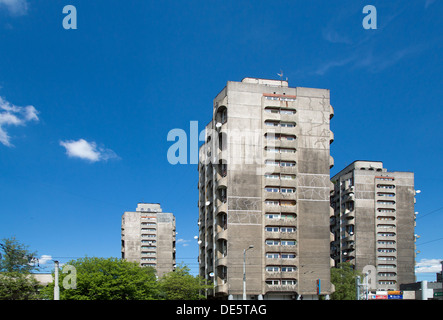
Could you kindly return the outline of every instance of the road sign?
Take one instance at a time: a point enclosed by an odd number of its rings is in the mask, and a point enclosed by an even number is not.
[[[443,292],[434,292],[434,297],[441,296],[443,296]]]
[[[403,299],[403,295],[388,295],[388,299],[398,299],[396,300],[400,299]]]

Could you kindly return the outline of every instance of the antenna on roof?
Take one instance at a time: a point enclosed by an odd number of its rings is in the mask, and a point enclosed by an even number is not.
[[[284,81],[283,78],[284,73],[283,72],[282,70],[279,71],[281,72],[276,74],[280,77],[280,81]],[[286,77],[286,82],[288,82],[288,77]]]

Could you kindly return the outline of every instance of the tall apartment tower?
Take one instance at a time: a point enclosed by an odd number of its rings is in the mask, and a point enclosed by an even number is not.
[[[175,216],[171,213],[162,212],[160,204],[148,203],[138,203],[137,207],[135,212],[126,212],[122,215],[121,234],[121,248],[122,258],[128,261],[138,262],[142,266],[150,266],[155,268],[159,277],[166,273],[173,271],[176,263],[175,254],[176,249],[175,244],[176,241],[175,236]]]
[[[400,284],[415,282],[414,266],[415,262],[415,240],[414,236],[415,218],[414,205],[415,201],[414,176],[413,172],[390,172],[385,169],[382,162],[374,161],[355,161],[335,175],[331,180],[335,186],[331,194],[331,205],[334,209],[334,214],[331,218],[331,230],[335,239],[331,244],[331,256],[334,260],[336,266],[341,262],[351,262],[357,270],[373,272],[370,287],[371,291],[378,291],[399,290]]]
[[[206,127],[206,139],[199,151],[199,221],[199,255],[200,275],[214,283],[214,290],[208,294],[216,298],[233,299],[242,299],[244,291],[247,299],[315,299],[319,294],[331,294],[330,272],[331,262],[329,250],[330,244],[330,168],[333,164],[329,148],[333,138],[329,123],[333,115],[328,89],[290,88],[287,81],[246,78],[239,82],[229,81],[226,86],[213,100],[213,118]]]

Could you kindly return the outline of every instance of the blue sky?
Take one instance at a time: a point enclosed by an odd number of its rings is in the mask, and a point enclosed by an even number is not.
[[[183,262],[197,272],[197,186],[198,174],[196,164],[172,165],[167,161],[167,150],[173,143],[166,140],[168,132],[176,127],[189,133],[190,121],[197,121],[201,131],[211,117],[213,99],[228,81],[241,81],[244,77],[279,78],[276,74],[282,70],[291,87],[304,86],[330,89],[335,115],[330,125],[336,137],[330,151],[335,160],[332,175],[354,160],[380,160],[390,170],[415,172],[416,189],[422,190],[417,196],[417,259],[421,271],[432,271],[418,274],[418,279],[435,280],[436,261],[443,258],[442,240],[443,206],[441,181],[443,177],[442,119],[443,55],[443,1],[428,0],[393,1],[232,1],[0,0],[0,238],[14,236],[40,254],[64,261],[83,256],[120,257],[120,219],[124,211],[132,211],[140,201],[161,203],[163,210],[175,214],[177,221],[177,262]],[[364,5],[373,4],[377,10],[377,29],[365,30],[362,25]],[[63,29],[63,7],[70,4],[77,8],[77,30]]]

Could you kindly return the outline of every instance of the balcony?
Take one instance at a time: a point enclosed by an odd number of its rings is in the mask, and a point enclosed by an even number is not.
[[[223,258],[223,256],[221,257],[216,259],[216,264],[217,268],[219,266],[227,266],[228,260],[228,259],[225,255]]]
[[[223,284],[218,284],[215,288],[215,294],[218,295],[227,295],[228,293],[228,284],[226,283],[221,283]]]
[[[217,233],[215,237],[215,241],[222,240],[227,240],[228,238],[228,230],[226,229],[224,230],[223,230]]]
[[[297,223],[296,219],[273,219],[265,218],[264,222],[266,225],[270,225],[287,226],[293,226],[297,224]]]
[[[355,218],[355,210],[352,210],[346,209],[344,214],[343,217],[347,220],[351,220]]]
[[[265,277],[268,279],[272,279],[291,278],[296,278],[298,274],[297,271],[287,272],[275,271],[277,272],[271,271],[266,271],[265,273]],[[294,267],[295,269],[295,266]]]
[[[222,212],[227,212],[227,201],[222,201],[219,199],[218,198],[216,202],[217,204],[217,213]]]
[[[265,264],[268,265],[288,266],[291,266],[298,265],[299,261],[298,257],[291,259],[287,259],[275,258],[277,259],[269,258],[265,258]]]
[[[223,177],[221,175],[217,182],[217,187],[222,187],[226,188],[227,186],[227,176]]]
[[[265,287],[266,292],[292,292],[297,291],[297,285],[272,285],[266,284]]]

